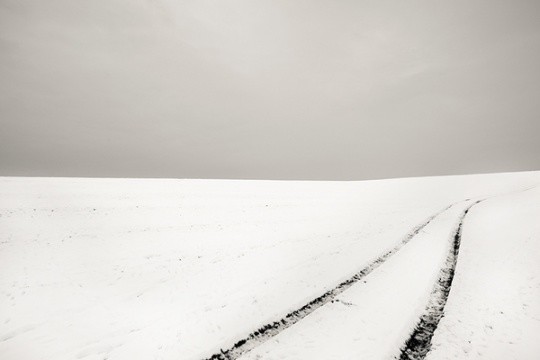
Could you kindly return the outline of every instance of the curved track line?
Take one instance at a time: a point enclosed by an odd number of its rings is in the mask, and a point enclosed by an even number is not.
[[[435,331],[440,321],[444,314],[444,310],[451,288],[457,263],[464,219],[471,208],[484,200],[478,200],[465,209],[460,218],[458,226],[454,234],[453,242],[444,266],[440,271],[439,277],[433,289],[427,306],[417,325],[402,349],[399,360],[417,360],[425,358],[431,348],[431,341]]]
[[[264,325],[244,338],[236,342],[233,346],[226,350],[221,349],[221,351],[210,356],[207,360],[231,360],[239,358],[241,355],[247,352],[301,320],[314,311],[332,300],[337,296],[370,273],[386,261],[390,257],[397,252],[425,227],[438,216],[452,207],[453,203],[442,210],[433,215],[410,231],[396,246],[387,251],[349,278],[303,306],[289,313],[284,317],[271,323]]]

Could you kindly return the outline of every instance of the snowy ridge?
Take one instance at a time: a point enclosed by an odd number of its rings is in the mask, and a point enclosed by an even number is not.
[[[232,347],[256,346],[238,357],[245,360],[362,359],[397,359],[426,308],[447,258],[463,211],[476,200],[496,196],[498,200],[484,201],[467,216],[451,291],[427,358],[452,359],[481,354],[487,359],[501,358],[497,349],[503,349],[507,359],[533,359],[538,326],[540,289],[538,262],[540,191],[522,191],[540,183],[540,172],[352,182],[293,182],[109,179],[0,178],[0,358],[8,360],[66,360],[185,359],[228,358],[222,353]],[[456,204],[433,219],[429,218],[449,204]]]
[[[348,279],[342,282],[333,288],[299,308],[289,313],[285,317],[265,325],[261,327],[244,338],[236,342],[231,348],[212,355],[207,360],[225,359],[229,360],[238,358],[245,353],[303,319],[317,309],[334,300],[336,296],[342,293],[382,264],[389,258],[397,252],[438,216],[451,208],[456,204],[452,204],[431,216],[425,221],[418,225],[406,235],[404,239],[395,246],[371,262],[361,270]],[[466,213],[470,207],[464,212]]]

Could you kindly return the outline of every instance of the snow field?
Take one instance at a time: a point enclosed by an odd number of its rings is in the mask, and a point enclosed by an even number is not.
[[[358,182],[295,182],[105,179],[0,178],[0,346],[0,358],[5,360],[66,359],[201,359],[229,346],[259,327],[280,318],[348,278],[370,261],[399,242],[412,228],[449,204],[466,198],[516,190],[539,183],[540,173],[521,173]]]

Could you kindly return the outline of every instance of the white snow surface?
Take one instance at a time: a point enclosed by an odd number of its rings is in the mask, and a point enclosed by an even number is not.
[[[304,341],[323,342],[316,328],[306,325],[318,316],[345,334],[344,343],[360,335],[362,352],[386,359],[397,350],[386,340],[401,341],[409,333],[429,294],[429,282],[435,279],[448,242],[447,235],[458,220],[453,212],[466,205],[462,200],[517,192],[513,195],[480,204],[467,221],[464,237],[479,240],[459,257],[456,281],[462,287],[451,293],[443,330],[434,337],[441,356],[462,350],[461,345],[471,330],[483,345],[492,346],[493,338],[482,337],[484,320],[476,307],[484,306],[493,289],[490,276],[520,277],[508,293],[497,291],[502,300],[491,300],[490,310],[506,311],[489,324],[507,349],[520,348],[525,355],[534,335],[518,334],[522,320],[532,330],[538,323],[538,227],[537,214],[538,199],[536,190],[515,192],[540,184],[540,172],[401,179],[357,182],[320,182],[197,180],[27,178],[0,178],[0,360],[67,359],[201,359],[225,349],[263,325],[280,318],[351,276],[372,260],[397,244],[412,228],[451,203],[460,202],[423,230],[433,236],[421,234],[361,282],[340,295],[340,299],[359,306],[347,306],[339,302],[326,305],[275,337],[284,337],[302,326],[315,336]],[[370,306],[383,309],[402,290],[408,299],[381,320]],[[363,337],[365,329],[354,328],[354,319],[364,319],[363,328],[376,327],[387,339]],[[509,219],[498,215],[499,207],[503,213],[524,213],[524,217],[516,216],[508,227],[494,221]],[[422,279],[410,286],[398,280],[409,272]],[[512,339],[507,339],[503,324],[510,321],[516,326]],[[333,346],[339,359],[350,357],[350,349]],[[504,202],[482,218],[482,211],[503,198]],[[492,235],[496,243],[506,242],[507,249],[488,247]],[[460,327],[464,312],[477,320]],[[334,316],[346,317],[340,330]],[[493,266],[500,261],[511,274]],[[475,287],[484,280],[484,290],[475,293]],[[515,254],[508,260],[500,260],[503,254]],[[512,235],[513,247],[503,235]],[[293,353],[284,353],[280,358],[295,357]],[[473,221],[480,224],[472,229],[467,228]],[[273,342],[273,338],[252,353]]]

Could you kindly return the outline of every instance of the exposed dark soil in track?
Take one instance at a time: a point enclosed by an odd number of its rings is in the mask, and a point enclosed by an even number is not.
[[[464,219],[471,208],[483,200],[478,200],[467,208],[460,217],[460,221],[453,238],[452,246],[447,257],[444,267],[441,269],[438,280],[433,290],[428,304],[415,329],[403,347],[399,359],[402,360],[417,360],[425,358],[431,348],[431,341],[435,331],[440,321],[444,314],[444,310],[451,288],[457,263]]]
[[[332,300],[337,296],[370,273],[385,262],[389,258],[397,252],[434,219],[454,205],[450,205],[432,216],[422,223],[417,226],[410,232],[394,247],[387,251],[349,278],[328,291],[299,308],[289,313],[284,317],[261,327],[236,343],[226,350],[221,349],[221,351],[210,356],[207,360],[215,360],[219,359],[226,360],[236,359],[245,353],[278,334],[289,327],[301,320],[314,311]]]

